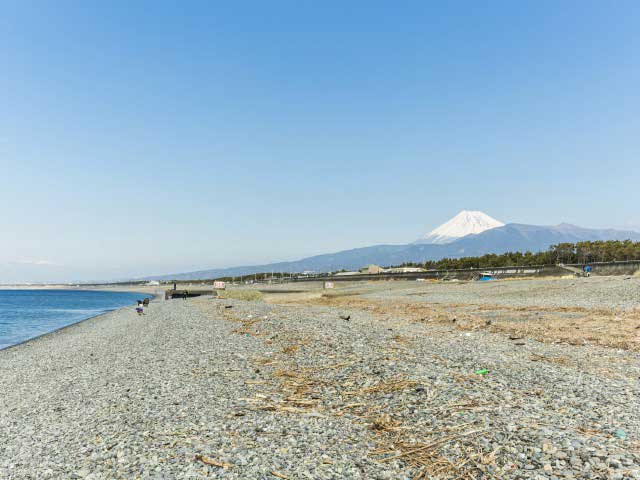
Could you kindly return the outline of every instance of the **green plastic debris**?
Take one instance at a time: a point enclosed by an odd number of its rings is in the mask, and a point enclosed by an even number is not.
[[[475,370],[475,374],[480,375],[484,375],[489,373],[490,372],[486,369],[480,369],[476,371]]]
[[[618,429],[615,433],[616,437],[619,439],[623,439],[623,440],[627,438],[627,433],[626,431],[622,429]]]

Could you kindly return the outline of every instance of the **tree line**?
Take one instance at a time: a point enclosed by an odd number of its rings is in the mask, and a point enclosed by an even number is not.
[[[640,260],[640,243],[629,240],[620,241],[616,240],[606,241],[586,241],[574,243],[561,243],[551,246],[548,250],[534,253],[528,251],[524,252],[508,252],[501,254],[489,254],[473,257],[447,258],[434,261],[418,262],[407,262],[400,265],[442,270],[517,266],[554,265],[559,263],[572,264],[585,264],[597,262]]]

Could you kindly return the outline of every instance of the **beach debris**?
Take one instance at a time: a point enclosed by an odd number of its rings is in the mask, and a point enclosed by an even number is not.
[[[535,362],[540,361],[562,365],[568,365],[571,363],[567,357],[548,357],[543,355],[533,354],[530,356],[530,360]]]
[[[414,388],[418,385],[418,382],[413,380],[407,379],[401,376],[381,381],[373,385],[361,389],[357,394],[388,394]]]
[[[290,355],[294,354],[300,347],[300,345],[298,344],[294,344],[284,347],[282,350],[283,353]]]
[[[229,309],[233,308],[233,305],[225,305],[224,307],[225,309]]]
[[[349,321],[351,317],[350,315],[340,315],[340,317],[342,320]]]
[[[489,319],[488,318],[485,322],[486,327],[487,326],[490,326],[492,323],[493,322]]]
[[[616,429],[615,435],[617,438],[622,440],[627,439],[628,436],[626,431],[623,429],[618,429],[617,431]]]
[[[378,431],[390,431],[395,429],[399,426],[398,422],[393,421],[392,417],[387,413],[385,413],[373,419],[371,426],[372,429]]]
[[[478,369],[480,370],[476,370],[475,373],[477,375],[485,375],[489,373],[490,372],[486,369]]]
[[[289,480],[289,477],[288,477],[283,474],[276,471],[272,471],[271,474],[272,475],[278,478],[285,480]]]
[[[229,468],[233,467],[233,465],[228,463],[222,462],[212,459],[212,458],[201,455],[200,456],[199,454],[195,456],[195,460],[204,463],[204,464],[218,467],[223,468]]]
[[[472,474],[470,469],[483,471],[479,464],[473,460],[474,454],[461,461],[453,462],[443,454],[450,445],[467,443],[471,438],[476,437],[486,432],[486,430],[471,430],[464,432],[454,432],[452,428],[444,436],[428,442],[407,442],[395,440],[388,445],[372,452],[373,455],[390,455],[377,459],[381,464],[401,459],[413,466],[418,467],[420,470],[414,478],[416,480],[424,480],[430,478],[442,478],[442,474],[446,473],[448,478],[479,478]]]
[[[522,340],[524,337],[516,335],[510,334],[508,338],[510,339],[508,340]]]

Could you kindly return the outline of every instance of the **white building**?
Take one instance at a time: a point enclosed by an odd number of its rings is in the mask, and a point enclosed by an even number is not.
[[[422,268],[418,267],[395,267],[393,268],[384,269],[386,273],[414,273],[425,272],[426,270]]]

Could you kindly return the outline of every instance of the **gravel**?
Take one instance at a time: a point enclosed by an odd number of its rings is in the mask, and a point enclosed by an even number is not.
[[[361,289],[366,294],[368,289],[370,298],[386,299],[390,298],[399,299],[404,297],[408,301],[423,301],[453,304],[458,303],[480,303],[500,305],[512,307],[528,307],[533,305],[545,308],[553,308],[574,307],[592,309],[619,309],[623,310],[636,309],[640,306],[640,277],[609,276],[558,278],[543,278],[509,281],[463,282],[398,282],[390,288],[381,291],[374,282]]]
[[[108,478],[343,479],[484,478],[558,479],[563,478],[640,478],[640,401],[639,392],[640,364],[637,354],[604,348],[549,345],[525,339],[523,346],[490,332],[461,332],[449,326],[410,322],[400,317],[381,321],[365,311],[322,306],[279,305],[204,297],[153,303],[142,318],[130,308],[100,316],[64,330],[0,352],[0,478]],[[485,376],[474,373],[487,368]]]

